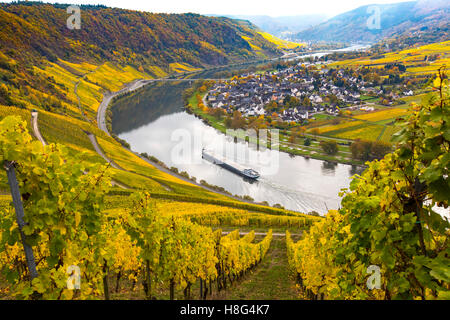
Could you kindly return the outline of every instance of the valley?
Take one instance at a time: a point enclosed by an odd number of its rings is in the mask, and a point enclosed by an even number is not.
[[[372,33],[347,21],[364,24],[366,5],[329,19],[317,17],[317,24],[282,39],[246,20],[190,13],[157,13],[95,5],[81,5],[82,28],[67,29],[67,5],[36,2],[0,3],[0,161],[3,165],[0,175],[0,300],[150,300],[238,300],[449,300],[449,222],[448,218],[449,110],[448,66],[449,62],[448,7],[440,4],[435,11],[424,10],[423,1],[384,5],[381,11],[390,17],[380,32]],[[236,158],[261,175],[250,181],[201,158],[203,148],[217,152],[234,149]],[[381,272],[379,288],[367,286],[368,271],[375,267]],[[227,129],[253,130],[257,136],[225,136]],[[273,133],[263,138],[258,135],[265,130],[279,129],[279,142]],[[399,12],[406,13],[401,20],[394,21]]]

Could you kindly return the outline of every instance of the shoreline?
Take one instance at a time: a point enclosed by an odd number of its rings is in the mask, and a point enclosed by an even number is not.
[[[123,88],[115,92],[107,92],[103,94],[103,98],[97,112],[97,117],[98,127],[108,135],[113,138],[114,134],[108,130],[108,124],[106,121],[106,115],[114,98],[122,94],[132,92],[141,88],[150,83],[161,81],[172,81],[177,80],[172,78],[174,75],[172,77],[168,76],[163,78],[147,79],[137,79],[124,85]],[[121,144],[121,147],[137,156],[159,170],[190,184],[201,188],[207,191],[224,196],[242,203],[247,203],[271,208],[276,204],[271,205],[263,202],[256,202],[251,199],[244,199],[245,195],[234,195],[226,190],[222,191],[214,188],[216,186],[209,186],[206,182],[206,185],[193,180],[188,177],[179,174],[171,170],[166,166],[151,160],[137,152],[131,150],[131,146],[128,147]],[[335,159],[330,159],[319,154],[304,155],[290,152],[284,148],[280,148],[279,152],[283,152],[291,156],[300,156],[304,158],[317,160],[336,165],[341,164],[352,166],[354,166],[360,169],[364,169],[367,167],[360,163],[353,163],[349,161],[339,161]],[[203,120],[206,120],[204,118],[194,112],[191,113]],[[222,131],[209,123],[206,123],[210,126],[223,133]],[[182,78],[178,80],[194,80],[187,78]],[[290,211],[299,212],[295,210],[288,210]],[[326,214],[324,211],[321,215]]]
[[[346,161],[333,159],[328,158],[334,156],[328,156],[321,153],[317,153],[309,155],[299,154],[301,153],[295,153],[288,150],[284,147],[280,147],[278,151],[285,153],[291,156],[300,156],[309,159],[314,159],[330,163],[337,164],[341,164],[355,166],[364,169],[367,167],[365,164],[360,161]],[[215,126],[211,124],[209,119],[203,115],[197,104],[197,106],[194,106],[189,110],[185,104],[185,111],[189,113],[188,110],[195,116],[202,120],[205,124],[217,130],[223,134],[225,134],[225,130],[223,129],[224,125],[221,121],[219,126]],[[321,137],[325,140],[339,141],[335,139],[327,137]],[[198,92],[196,91],[188,100],[192,99]],[[314,139],[312,134],[306,134],[304,135]],[[202,98],[204,104],[206,105],[205,101],[205,97]]]
[[[104,94],[102,101],[97,111],[97,124],[99,129],[103,131],[111,137],[111,134],[106,125],[105,115],[113,98],[123,93],[126,93],[134,91],[150,83],[163,80],[164,79],[138,79],[125,85],[121,90]],[[229,198],[237,201],[250,204],[273,208],[272,206],[238,197],[229,193],[219,191],[194,181],[176,173],[165,167],[144,157],[138,153],[122,145],[121,147],[137,156],[159,170],[183,181],[206,190]],[[284,210],[300,213],[307,215],[307,213],[285,209]]]

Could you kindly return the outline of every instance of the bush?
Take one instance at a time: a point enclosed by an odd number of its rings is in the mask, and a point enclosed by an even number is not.
[[[352,158],[355,159],[366,161],[370,160],[381,159],[388,153],[392,150],[392,146],[388,143],[383,142],[379,141],[371,141],[357,140],[352,143],[350,147],[352,154]]]
[[[179,175],[188,179],[190,179],[190,178],[189,174],[185,171],[183,171],[179,173]]]
[[[338,145],[336,141],[322,141],[321,140],[320,145],[325,153],[329,155],[334,155],[338,153]]]
[[[306,146],[310,146],[311,144],[311,139],[308,137],[307,136],[304,140],[304,145]]]

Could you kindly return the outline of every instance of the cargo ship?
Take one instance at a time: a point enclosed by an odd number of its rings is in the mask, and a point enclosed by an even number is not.
[[[202,158],[213,163],[218,165],[225,169],[249,179],[256,180],[260,177],[260,174],[256,171],[252,169],[246,168],[242,169],[237,167],[239,166],[238,165],[234,165],[226,162],[225,159],[221,159],[217,156],[214,155],[207,152],[203,148],[202,153]]]

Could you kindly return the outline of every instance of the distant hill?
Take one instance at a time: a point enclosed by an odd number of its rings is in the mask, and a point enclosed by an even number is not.
[[[332,18],[325,22],[296,34],[294,38],[301,41],[375,42],[388,37],[407,35],[412,32],[416,32],[422,30],[435,30],[439,31],[439,28],[444,28],[450,24],[450,2],[446,0],[423,0],[381,5],[376,4],[363,6]],[[368,21],[375,11],[372,7],[379,7],[380,17],[380,28],[368,28]]]
[[[315,15],[307,15],[289,16],[273,17],[261,15],[227,15],[228,18],[246,20],[257,26],[264,31],[279,37],[288,39],[292,35],[321,23],[327,20],[327,16],[317,14]],[[216,17],[220,15],[212,15]]]
[[[34,2],[20,2],[8,4],[0,4],[0,50],[15,60],[30,61],[35,62],[43,57],[53,62],[58,58],[73,61],[89,61],[95,63],[110,61],[145,67],[153,64],[164,69],[171,63],[186,63],[194,67],[213,66],[278,54],[276,45],[268,41],[255,31],[256,27],[242,24],[229,18],[207,17],[195,14],[159,14],[95,6],[82,6],[81,30],[69,30],[66,25],[69,15],[66,11],[67,5],[53,5]],[[260,50],[256,53],[246,39],[257,45]]]

